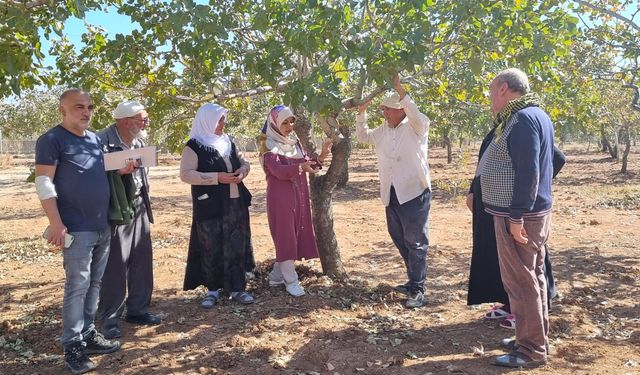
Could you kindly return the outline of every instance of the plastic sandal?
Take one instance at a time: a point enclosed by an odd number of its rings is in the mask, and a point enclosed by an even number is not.
[[[218,300],[218,297],[211,295],[207,294],[209,295],[206,295],[201,303],[201,307],[207,309],[213,308],[216,304]]]
[[[514,329],[515,331],[516,325],[516,320],[514,315],[512,314],[508,314],[506,318],[499,324],[500,327],[510,329]]]
[[[517,350],[518,346],[516,342],[516,339],[507,338],[505,339],[501,339],[499,343],[502,348],[507,350],[511,352]]]
[[[505,305],[494,305],[485,315],[486,320],[487,319],[499,319],[507,317],[511,313],[501,308]]]
[[[232,293],[232,299],[240,303],[245,305],[254,303],[255,301],[254,297],[249,293],[245,291],[242,292]]]
[[[546,359],[538,360],[533,360],[526,355],[520,352],[515,351],[505,355],[496,357],[492,364],[499,366],[513,368],[534,368],[545,364],[547,361]]]

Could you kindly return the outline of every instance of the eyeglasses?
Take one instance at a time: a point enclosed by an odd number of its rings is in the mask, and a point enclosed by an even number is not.
[[[150,119],[148,117],[146,118],[128,117],[131,119],[137,121],[135,122],[140,122],[144,124],[145,125],[149,125],[150,121]]]

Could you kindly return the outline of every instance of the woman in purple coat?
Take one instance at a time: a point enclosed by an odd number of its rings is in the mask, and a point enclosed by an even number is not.
[[[313,159],[307,156],[293,130],[295,117],[289,107],[278,105],[271,110],[260,134],[260,160],[266,175],[267,185],[267,211],[270,230],[276,250],[276,258],[273,270],[268,277],[270,286],[284,285],[288,293],[294,296],[301,296],[305,294],[304,290],[300,285],[295,268],[295,260],[318,258],[318,254],[311,214],[308,185],[306,173],[314,174],[319,170],[332,145],[330,139],[324,142],[320,155]]]

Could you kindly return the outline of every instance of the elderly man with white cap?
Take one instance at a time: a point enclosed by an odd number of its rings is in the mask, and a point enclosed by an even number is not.
[[[130,166],[131,175],[122,177],[124,181],[128,177],[129,184],[133,185],[129,190],[128,198],[133,210],[130,219],[117,222],[111,221],[111,247],[109,257],[103,278],[98,311],[98,315],[102,323],[101,329],[104,336],[110,338],[122,336],[118,323],[126,305],[125,320],[133,324],[152,325],[161,324],[161,318],[148,312],[153,288],[152,246],[150,232],[150,223],[154,223],[150,204],[147,171],[143,168]],[[149,122],[149,118],[144,106],[135,100],[121,102],[113,113],[116,122],[98,134],[109,152],[145,147],[144,140]],[[111,176],[118,179],[122,176]]]
[[[359,105],[356,120],[357,137],[359,141],[374,144],[377,155],[381,198],[385,206],[388,231],[404,262],[407,270],[408,281],[394,288],[408,297],[405,304],[406,308],[417,308],[424,305],[424,286],[426,275],[426,261],[428,246],[428,220],[431,197],[431,189],[428,163],[427,159],[429,120],[418,108],[403,88],[397,73],[393,78],[394,87],[397,92],[383,100],[380,107],[385,121],[382,125],[374,129],[368,129],[366,110],[370,102]]]

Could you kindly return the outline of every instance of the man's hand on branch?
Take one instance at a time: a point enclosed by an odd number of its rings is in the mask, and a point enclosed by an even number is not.
[[[371,102],[372,101],[368,100],[364,102],[357,106],[358,112],[360,114],[364,114],[366,111]]]
[[[392,78],[393,85],[401,100],[406,96],[406,92],[400,81],[399,73],[395,73]]]

